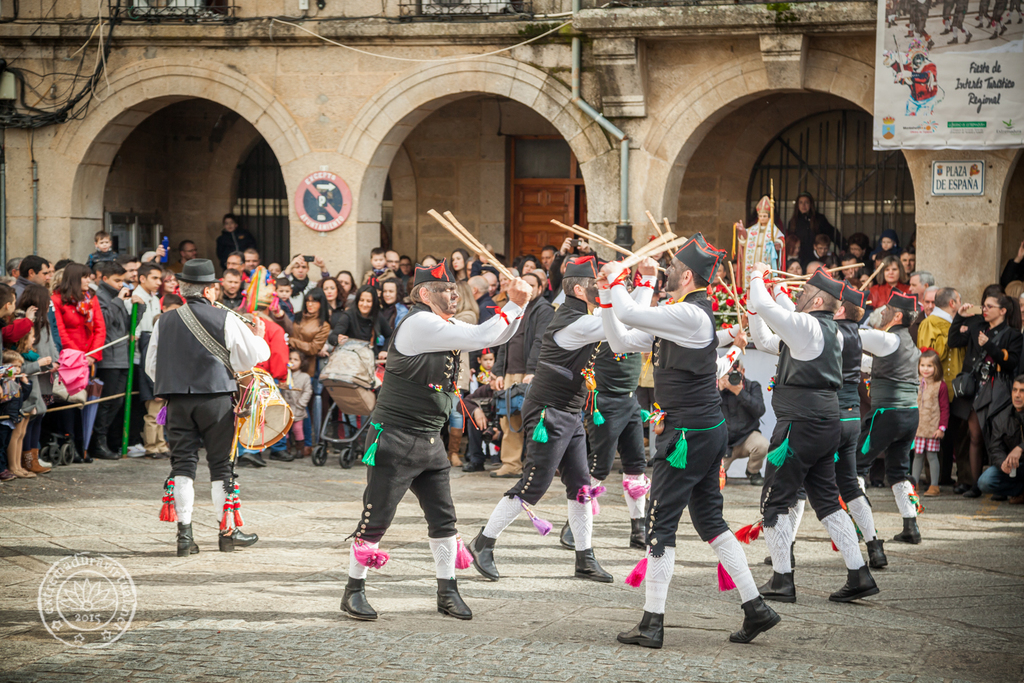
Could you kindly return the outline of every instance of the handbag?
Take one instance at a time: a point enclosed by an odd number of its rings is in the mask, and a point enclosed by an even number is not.
[[[509,416],[513,414],[521,412],[526,392],[529,385],[518,383],[504,389],[505,391],[498,393],[495,398],[496,411],[499,416]]]
[[[954,398],[961,398],[972,401],[978,390],[978,379],[973,371],[963,371],[953,379],[951,384]]]

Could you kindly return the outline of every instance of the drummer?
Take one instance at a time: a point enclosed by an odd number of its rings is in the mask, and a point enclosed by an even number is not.
[[[154,328],[145,360],[146,373],[155,383],[155,395],[166,400],[166,429],[172,468],[165,485],[164,507],[160,519],[177,522],[177,556],[183,557],[200,552],[193,538],[192,515],[195,495],[194,490],[199,448],[205,448],[210,474],[212,503],[222,531],[219,537],[219,550],[227,552],[256,543],[257,535],[244,533],[232,523],[235,515],[229,515],[225,526],[223,513],[238,504],[230,453],[234,432],[233,394],[237,389],[234,373],[245,372],[269,358],[270,350],[264,339],[264,322],[257,317],[252,329],[237,315],[211,305],[216,299],[216,279],[212,262],[206,259],[193,259],[186,262],[177,277],[186,306],[161,314]]]

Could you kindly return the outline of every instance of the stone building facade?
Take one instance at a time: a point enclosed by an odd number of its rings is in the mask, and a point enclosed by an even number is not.
[[[637,245],[653,232],[643,211],[668,218],[682,235],[700,229],[719,245],[729,247],[733,221],[747,218],[756,204],[754,171],[773,172],[764,151],[809,120],[823,131],[835,115],[869,116],[873,108],[875,2],[792,3],[784,16],[762,4],[689,4],[640,0],[627,7],[603,8],[591,1],[572,16],[570,0],[481,3],[532,14],[421,16],[437,0],[326,0],[322,9],[299,11],[299,0],[251,0],[207,14],[170,11],[202,0],[113,0],[100,11],[111,49],[87,112],[60,125],[5,129],[7,256],[38,250],[49,257],[83,259],[92,249],[92,234],[116,221],[158,223],[172,240],[193,239],[204,254],[212,254],[222,214],[236,210],[266,229],[265,261],[299,253],[323,255],[332,271],[365,269],[370,248],[385,240],[414,258],[446,255],[457,245],[426,214],[427,209],[450,210],[497,251],[512,254],[560,237],[539,227],[552,209],[611,237],[620,221],[620,143],[573,102],[571,36],[582,36],[581,97],[628,135],[628,216]],[[848,220],[875,238],[900,211],[905,240],[916,232],[919,267],[961,287],[969,300],[993,279],[1024,235],[1024,171],[1016,170],[1021,150],[982,152],[906,152],[897,160],[907,179],[898,207],[881,189],[873,198],[823,204],[834,222]],[[0,24],[0,47],[9,66],[23,70],[44,104],[56,105],[67,86],[66,64],[98,56],[96,3],[57,0],[49,12],[23,3],[18,20]],[[292,198],[303,179],[317,171],[333,171],[352,189],[351,213],[341,228],[321,234],[301,223]],[[974,198],[930,197],[931,160],[981,157],[988,164],[985,196]],[[777,195],[783,220],[799,187]],[[33,205],[33,159],[38,179]]]

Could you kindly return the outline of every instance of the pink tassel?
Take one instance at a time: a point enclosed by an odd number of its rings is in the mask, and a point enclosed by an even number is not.
[[[645,475],[640,479],[623,480],[623,487],[627,495],[633,499],[638,500],[646,496],[650,489],[650,481]]]
[[[166,404],[161,407],[155,419],[157,425],[166,425],[167,408]]]
[[[591,498],[592,512],[593,516],[597,516],[600,512],[600,506],[597,498],[606,492],[606,487],[600,485],[591,488]]]
[[[719,563],[717,568],[719,591],[729,591],[735,589],[736,585],[731,577],[723,565]]]
[[[545,536],[551,532],[553,527],[551,523],[534,515],[531,515],[531,521],[540,535]]]
[[[646,556],[641,559],[626,578],[625,583],[633,587],[639,587],[645,578],[648,561]]]
[[[457,540],[457,552],[455,565],[457,569],[465,569],[471,566],[473,562],[473,557],[466,548],[460,535]]]
[[[353,554],[357,562],[362,565],[369,568],[380,568],[384,566],[389,559],[389,555],[385,552],[381,551],[375,546],[361,540],[353,542],[352,549]]]

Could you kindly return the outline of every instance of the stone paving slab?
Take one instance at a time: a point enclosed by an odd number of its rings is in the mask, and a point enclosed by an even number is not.
[[[627,548],[628,520],[615,473],[595,524],[595,552],[617,583],[597,584],[572,578],[572,553],[559,547],[555,533],[541,538],[524,517],[503,534],[495,550],[503,580],[487,583],[471,569],[460,573],[460,589],[475,615],[468,623],[443,617],[435,611],[433,564],[416,500],[407,496],[383,545],[393,556],[387,567],[371,573],[366,593],[382,618],[373,624],[348,621],[338,611],[347,571],[347,540],[360,509],[364,469],[341,470],[333,457],[325,468],[314,468],[308,460],[240,471],[246,528],[261,535],[258,545],[231,555],[216,552],[216,519],[201,472],[194,523],[200,555],[176,558],[173,527],[156,519],[168,463],[141,459],[60,468],[43,478],[0,485],[0,579],[5,599],[0,605],[0,681],[386,681],[751,682],[785,681],[997,683],[1024,681],[1024,508],[951,496],[929,499],[920,523],[926,541],[918,546],[887,544],[890,567],[874,573],[882,594],[848,606],[828,602],[827,596],[845,581],[845,568],[810,510],[796,540],[798,603],[776,606],[784,622],[747,646],[726,640],[741,621],[738,594],[717,592],[714,556],[683,517],[666,619],[666,647],[656,651],[618,645],[614,634],[632,627],[642,612],[643,591],[621,583],[641,554]],[[37,603],[41,581],[53,562],[83,550],[104,554],[120,562],[134,579],[139,603],[130,629],[110,647],[92,650],[68,646],[52,637],[41,624]],[[453,493],[465,537],[474,536],[510,482],[453,471]],[[756,520],[758,490],[743,483],[726,488],[726,518],[734,528]],[[871,491],[880,537],[889,538],[902,527],[888,489]],[[558,529],[565,518],[565,499],[553,491],[535,508]],[[760,540],[746,549],[757,582],[771,575]]]

